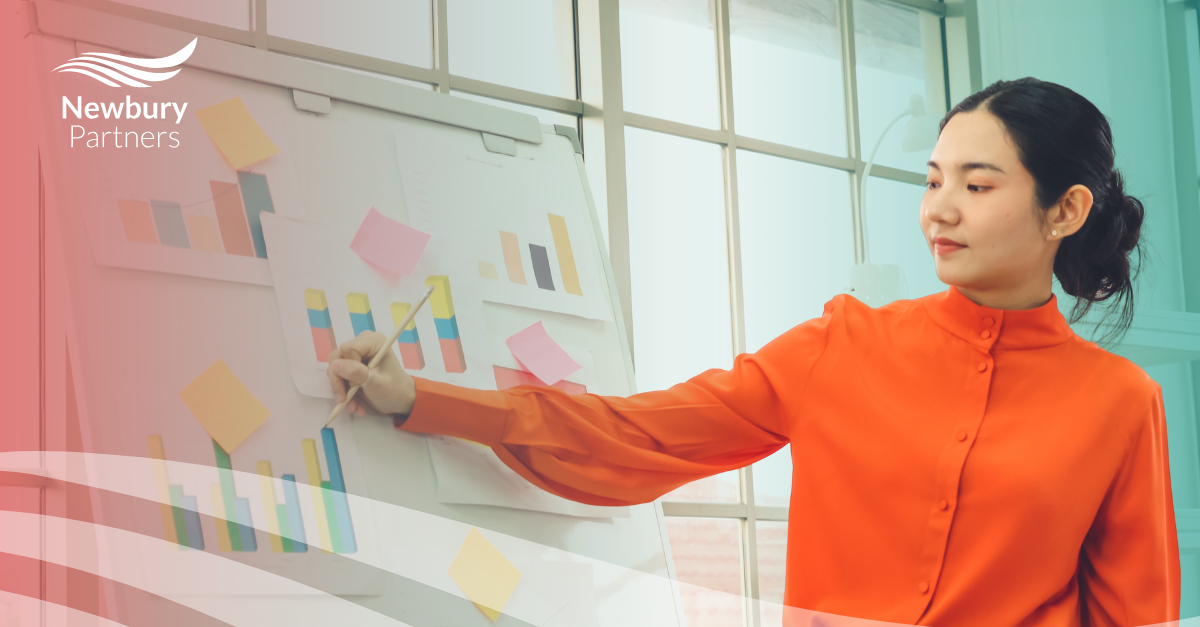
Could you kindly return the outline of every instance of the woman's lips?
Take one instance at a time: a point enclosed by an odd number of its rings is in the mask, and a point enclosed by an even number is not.
[[[947,239],[939,238],[934,240],[934,250],[935,254],[942,255],[946,254],[965,248],[966,246]]]

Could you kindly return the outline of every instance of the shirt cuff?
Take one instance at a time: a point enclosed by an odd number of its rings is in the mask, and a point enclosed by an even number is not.
[[[501,391],[479,390],[414,377],[416,395],[413,411],[402,421],[398,419],[394,421],[397,428],[412,432],[446,435],[465,439],[491,446],[500,445],[509,412],[506,396]]]

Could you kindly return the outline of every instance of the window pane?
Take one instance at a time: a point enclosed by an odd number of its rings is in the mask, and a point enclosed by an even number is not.
[[[432,33],[432,20],[429,0],[342,0],[336,3],[325,0],[268,0],[268,32],[272,35],[345,51],[426,68],[431,67]]]
[[[629,111],[708,128],[719,128],[718,90],[715,39],[712,10],[709,0],[620,0],[620,23],[624,108]]]
[[[740,492],[738,471],[734,470],[686,484],[662,497],[664,501],[687,502],[734,503],[740,502]]]
[[[681,586],[681,596],[688,627],[730,627],[744,624],[743,617],[740,521],[731,519],[673,518],[666,519],[667,531],[678,580],[692,586]]]
[[[746,328],[747,351],[753,352],[797,324],[822,315],[824,303],[847,287],[849,266],[854,262],[848,173],[747,151],[738,151],[739,197],[743,293]]]
[[[639,391],[662,390],[711,368],[730,368],[732,361],[732,344],[728,268],[721,152],[715,145],[629,128],[626,132],[630,252],[635,369]]]
[[[250,30],[250,0],[208,0],[204,2],[196,2],[192,0],[115,0],[119,3],[198,20],[244,30]]]
[[[572,0],[448,0],[449,67],[452,74],[540,93],[575,99],[574,17]]]
[[[845,156],[847,142],[836,0],[808,0],[804,2],[769,2],[765,0],[730,0],[731,32],[735,122],[738,134],[840,156]]]
[[[786,445],[779,451],[753,465],[753,482],[756,506],[788,507],[790,502],[793,469],[790,453],[790,445]]]
[[[451,95],[458,97],[533,115],[538,118],[539,122],[545,124],[557,124],[569,126],[573,128],[577,128],[577,117],[548,110],[470,94],[462,92],[451,91]]]
[[[925,187],[872,177],[868,183],[866,196],[867,236],[871,262],[875,264],[895,264],[901,267],[907,288],[907,298],[916,298],[946,290],[947,286],[938,280],[933,259],[919,224],[920,206]]]
[[[759,595],[759,599],[764,602],[760,606],[761,627],[783,627],[782,605],[784,596],[787,535],[787,522],[767,522],[759,521],[756,526]]]
[[[915,94],[923,100],[924,116],[903,118],[888,132],[879,149],[875,163],[923,173],[937,135],[937,123],[945,113],[945,80],[942,59],[940,19],[933,15],[904,8],[878,0],[854,0],[854,11],[861,150],[866,161],[890,122],[910,108],[910,100]]]

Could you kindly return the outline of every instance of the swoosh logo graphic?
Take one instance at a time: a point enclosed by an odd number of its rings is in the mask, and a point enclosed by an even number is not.
[[[87,52],[54,69],[53,72],[68,72],[82,74],[112,87],[128,86],[142,88],[150,86],[140,81],[155,82],[164,81],[176,75],[181,70],[177,69],[166,72],[156,72],[139,69],[133,66],[155,70],[173,68],[180,65],[188,59],[194,51],[198,38],[177,52],[166,57],[151,59],[134,58],[114,54],[97,52]]]

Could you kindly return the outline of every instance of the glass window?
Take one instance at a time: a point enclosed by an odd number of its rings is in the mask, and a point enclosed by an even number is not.
[[[777,452],[753,465],[753,482],[756,506],[781,507],[788,507],[790,503],[793,467],[791,456],[790,445],[786,445]]]
[[[743,624],[742,580],[740,522],[732,519],[668,518],[665,522],[678,581],[688,585],[681,586],[680,594],[688,627],[727,627]]]
[[[785,580],[787,533],[787,522],[759,521],[756,528],[756,541],[758,576],[759,600],[763,602],[760,606],[761,627],[783,627],[783,613],[782,608]]]
[[[946,111],[945,77],[942,60],[941,22],[938,16],[905,8],[880,0],[854,0],[854,12],[860,143],[863,159],[868,161],[876,144],[883,137],[875,163],[925,174],[929,155],[936,140],[938,123]],[[920,102],[915,116],[907,116],[896,121],[904,112],[911,111],[914,95]]]
[[[916,298],[946,290],[947,286],[938,280],[932,256],[920,227],[919,214],[925,187],[875,177],[871,177],[868,183],[865,208],[870,261],[875,264],[895,264],[901,267],[907,288],[907,298]]]
[[[716,145],[630,128],[626,130],[630,264],[632,269],[631,294],[634,328],[633,338],[636,378],[639,391],[665,389],[710,368],[729,368],[732,361],[732,345],[728,265],[721,151]]]
[[[821,316],[825,302],[846,289],[849,267],[855,261],[848,174],[841,171],[739,150],[738,159],[742,273],[747,351],[753,352],[797,324]]]
[[[808,0],[804,2],[773,2],[766,0],[730,0],[730,7],[735,126],[737,134],[845,157],[847,143],[837,4],[836,0]]]
[[[693,482],[682,486],[662,497],[664,501],[707,503],[736,503],[741,502],[739,472],[734,470]]]
[[[250,0],[210,0],[203,2],[196,2],[192,0],[115,0],[119,3],[183,17],[199,20],[242,30],[250,30]]]
[[[465,93],[451,90],[451,95],[516,111],[533,115],[543,124],[556,124],[569,126],[573,128],[577,127],[577,120],[575,116],[548,110]]]
[[[268,0],[267,26],[269,34],[276,36],[391,61],[427,68],[432,66],[432,25],[431,6],[429,0],[342,0],[335,3],[328,0]]]
[[[628,111],[707,128],[719,128],[717,61],[712,7],[709,0],[620,0],[620,29],[624,107]]]
[[[447,0],[450,67],[451,74],[540,93],[574,99],[576,95],[575,76],[573,4],[571,0]]]

